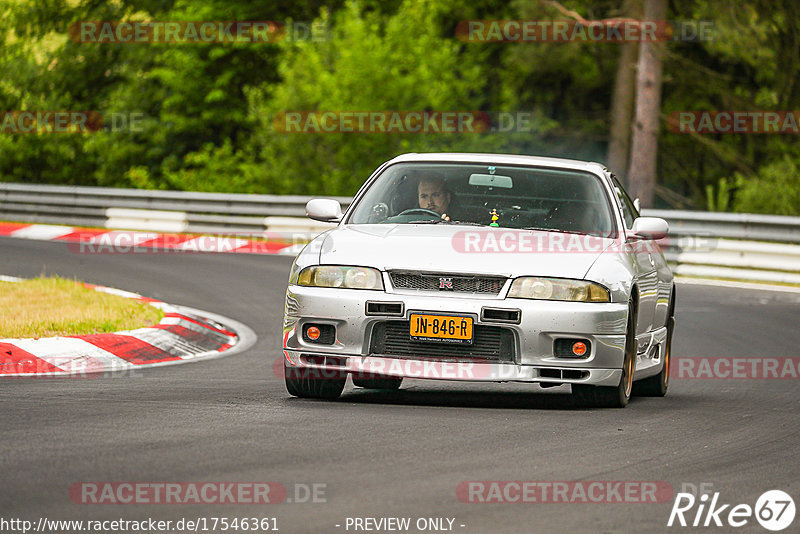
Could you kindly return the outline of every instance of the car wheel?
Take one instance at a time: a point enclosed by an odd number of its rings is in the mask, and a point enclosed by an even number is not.
[[[634,384],[633,394],[637,396],[656,397],[662,397],[666,395],[669,383],[670,373],[672,339],[675,326],[674,309],[674,293],[670,307],[670,314],[667,323],[667,334],[663,359],[663,366],[661,372],[657,375],[639,381]]]
[[[291,395],[302,398],[313,398],[333,400],[338,398],[343,391],[346,380],[346,373],[339,371],[324,370],[320,369],[287,366],[284,361],[284,371],[286,388]]]
[[[624,408],[628,403],[632,393],[633,385],[633,378],[637,351],[636,334],[636,322],[635,309],[631,302],[629,306],[628,320],[626,331],[626,342],[624,359],[622,369],[622,377],[618,386],[610,387],[572,384],[572,393],[580,404],[593,407]]]
[[[395,390],[399,389],[403,381],[403,377],[389,377],[381,375],[369,375],[357,377],[354,374],[352,379],[354,386],[368,389],[387,390]]]

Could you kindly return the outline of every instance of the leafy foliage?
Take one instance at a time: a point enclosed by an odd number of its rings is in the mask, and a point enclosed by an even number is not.
[[[469,43],[454,38],[459,21],[475,19],[566,20],[568,9],[590,20],[616,17],[622,13],[623,0],[562,0],[564,11],[551,2],[483,0],[349,0],[278,0],[260,4],[241,0],[0,0],[0,110],[97,110],[105,117],[141,115],[138,127],[84,134],[0,134],[0,180],[9,181],[232,192],[352,194],[379,162],[404,152],[445,150],[537,154],[605,161],[618,44],[610,43]],[[745,3],[704,0],[670,0],[668,19],[712,22],[712,40],[668,42],[664,60],[663,115],[682,110],[800,110],[800,5],[794,0],[755,0]],[[695,135],[671,133],[664,128],[659,139],[659,185],[662,206],[677,205],[706,209],[798,214],[799,151],[796,135]],[[278,113],[290,111],[525,111],[535,116],[533,131],[441,134],[283,133],[273,126]],[[295,22],[327,28],[322,39],[286,39],[278,43],[120,44],[80,43],[68,38],[70,23],[89,20],[264,21]]]
[[[741,212],[786,215],[800,215],[800,189],[797,184],[800,177],[800,158],[791,159],[788,155],[779,160],[768,164],[759,170],[756,176],[745,176],[737,174],[740,186],[736,194],[735,211]]]
[[[459,42],[437,34],[439,11],[434,0],[405,1],[397,12],[384,21],[376,12],[364,12],[356,3],[350,3],[334,17],[332,41],[320,43],[310,42],[288,43],[283,49],[279,69],[282,81],[268,93],[262,88],[253,90],[250,97],[253,114],[260,118],[260,136],[256,138],[265,162],[265,178],[276,190],[299,193],[326,191],[338,194],[353,194],[379,162],[404,152],[463,150],[501,151],[514,141],[520,145],[529,140],[519,136],[515,139],[496,133],[412,133],[398,134],[376,133],[283,133],[273,130],[273,119],[284,110],[314,111],[319,110],[390,111],[428,110],[439,111],[479,110],[488,105],[483,95],[488,80],[480,63],[461,56]],[[409,39],[409,28],[421,30],[418,35]],[[324,13],[320,23],[330,24],[329,15]]]

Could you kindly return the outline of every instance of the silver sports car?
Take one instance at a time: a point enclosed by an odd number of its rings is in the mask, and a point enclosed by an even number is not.
[[[305,207],[310,218],[339,224],[316,238],[295,258],[286,292],[283,345],[286,388],[294,396],[334,399],[342,393],[348,373],[357,388],[399,389],[403,378],[536,383],[542,388],[570,383],[573,395],[584,405],[624,408],[632,395],[664,396],[667,391],[675,304],[673,276],[656,241],[665,237],[669,228],[663,219],[643,217],[615,177],[601,164],[553,158],[505,155],[440,153],[403,155],[381,165],[361,188],[344,215],[335,199],[313,199]]]

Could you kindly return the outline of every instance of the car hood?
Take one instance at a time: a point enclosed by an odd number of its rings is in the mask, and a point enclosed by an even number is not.
[[[508,277],[526,275],[571,278],[583,278],[597,258],[613,243],[613,239],[557,232],[436,224],[377,224],[373,225],[344,225],[328,232],[320,246],[320,264],[371,266],[383,270],[402,270],[499,275]]]

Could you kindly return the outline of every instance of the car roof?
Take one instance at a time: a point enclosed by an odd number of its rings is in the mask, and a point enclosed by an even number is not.
[[[388,163],[413,162],[438,162],[471,163],[501,164],[510,165],[523,165],[564,168],[578,170],[602,171],[606,167],[600,163],[560,158],[537,156],[479,153],[409,153],[400,155],[393,159]]]

